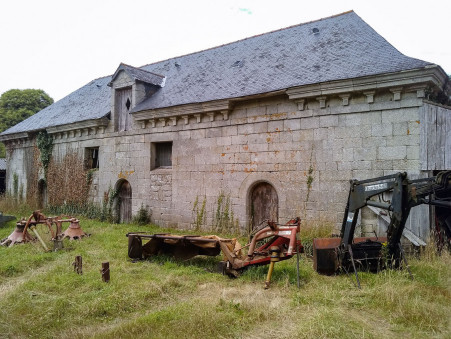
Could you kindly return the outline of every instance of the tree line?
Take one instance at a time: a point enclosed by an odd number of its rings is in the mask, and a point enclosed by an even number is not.
[[[54,101],[46,92],[40,89],[28,89],[22,90],[16,89],[12,89],[5,92],[0,96],[0,132],[6,131],[8,129],[24,120],[48,106],[52,104]],[[4,143],[0,143],[0,158],[4,158],[6,155]]]

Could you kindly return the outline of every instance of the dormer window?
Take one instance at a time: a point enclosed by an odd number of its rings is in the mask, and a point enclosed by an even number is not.
[[[116,97],[116,102],[117,130],[120,131],[125,131],[130,130],[131,124],[131,117],[129,112],[131,107],[131,100],[130,100],[132,93],[132,89],[133,88],[129,87],[124,88],[116,89],[115,93]]]
[[[121,63],[116,71],[112,76],[111,81],[108,85],[112,88],[112,92],[114,100],[111,111],[115,131],[126,131],[131,129],[133,120],[133,113],[134,107],[150,97],[157,91],[162,88],[165,84],[166,77],[143,69],[134,67]]]

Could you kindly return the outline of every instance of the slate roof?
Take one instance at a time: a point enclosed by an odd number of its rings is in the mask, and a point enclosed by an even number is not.
[[[352,11],[343,14],[271,32],[195,53],[143,66],[142,70],[167,77],[164,86],[149,98],[136,106],[131,112],[251,95],[270,92],[293,87],[329,81],[396,72],[405,70],[422,68],[432,63],[404,56],[361,19],[358,15]],[[110,111],[110,88],[106,85],[112,80],[110,76],[93,81],[22,122],[5,131],[1,135],[41,129],[47,127],[103,117]]]
[[[138,68],[122,63],[121,64],[113,75],[111,80],[114,80],[117,74],[122,70],[126,72],[129,76],[135,80],[138,80],[150,84],[162,87],[164,87],[165,80],[165,76],[157,74]]]

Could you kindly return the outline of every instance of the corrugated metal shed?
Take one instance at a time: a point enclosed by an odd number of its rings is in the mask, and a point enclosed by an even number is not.
[[[275,91],[292,87],[318,83],[422,68],[431,63],[404,56],[353,12],[348,12],[340,15],[267,33],[199,52],[143,66],[140,69],[166,77],[164,87],[160,89],[149,98],[135,107],[132,112],[245,96]],[[111,91],[107,84],[112,80],[110,76],[93,81],[31,117],[2,133],[2,135],[29,131],[76,122],[104,117],[109,112]],[[139,78],[146,74],[137,74]]]

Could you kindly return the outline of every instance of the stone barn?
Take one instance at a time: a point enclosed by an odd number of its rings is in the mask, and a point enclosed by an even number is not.
[[[267,218],[284,222],[298,215],[307,223],[327,223],[341,225],[351,178],[364,179],[405,171],[413,178],[432,176],[436,170],[451,169],[451,114],[448,106],[450,89],[448,76],[440,66],[403,55],[368,25],[353,11],[335,16],[282,29],[202,51],[138,67],[120,64],[113,74],[94,80],[0,135],[7,148],[7,191],[37,200],[40,205],[55,205],[88,200],[100,206],[114,200],[120,221],[127,222],[143,206],[148,206],[154,223],[164,226],[183,228],[210,228],[236,231],[254,227]],[[410,218],[405,235],[420,243],[428,237],[430,212],[424,205]],[[362,233],[379,229],[385,220],[376,211],[368,209],[361,220]],[[50,160],[42,160],[42,153],[49,155]]]

